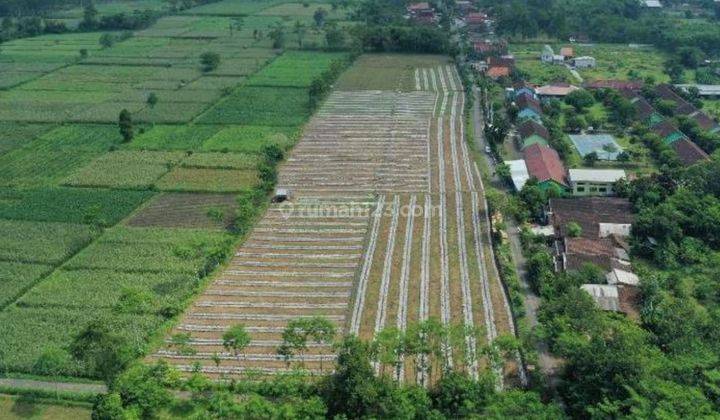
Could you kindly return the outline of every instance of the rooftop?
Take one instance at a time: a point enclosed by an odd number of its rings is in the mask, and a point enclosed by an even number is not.
[[[493,66],[488,69],[487,74],[489,77],[494,78],[504,77],[509,76],[511,71],[509,67],[505,66]]]
[[[523,153],[525,162],[530,176],[535,178],[540,182],[552,180],[562,185],[567,185],[565,178],[565,169],[559,156],[555,150],[550,147],[534,144],[524,149]]]
[[[687,138],[684,138],[673,143],[672,144],[673,149],[676,151],[679,159],[683,165],[691,165],[699,161],[708,159],[708,155],[698,146]]]
[[[637,90],[643,87],[643,81],[635,81],[613,80],[597,80],[595,81],[588,82],[585,84],[585,88],[590,89],[601,89],[606,88],[620,90]]]
[[[615,285],[584,284],[579,287],[589,294],[600,308],[607,311],[620,312],[620,303],[618,287]]]
[[[571,182],[586,182],[609,183],[615,182],[626,177],[626,174],[624,170],[608,169],[569,169],[569,178]]]
[[[698,89],[699,94],[702,96],[720,96],[720,85],[695,84],[678,84],[674,86],[682,89],[687,91],[690,87],[694,87]]]
[[[548,130],[542,125],[532,120],[528,120],[519,125],[518,130],[521,139],[527,138],[533,135],[537,135],[547,140],[550,138]]]
[[[546,86],[541,86],[536,89],[537,94],[541,96],[565,96],[574,91],[579,89],[578,87],[571,85],[544,85]]]
[[[584,198],[552,198],[549,202],[549,208],[552,214],[552,221],[562,236],[566,235],[566,224],[570,222],[577,222],[582,228],[581,236],[587,238],[600,238],[600,224],[631,224],[634,219],[632,204],[627,199],[606,197],[586,197]]]
[[[527,167],[524,160],[513,160],[503,162],[510,168],[510,172],[513,184],[516,190],[520,191],[527,182],[530,177],[528,173]]]

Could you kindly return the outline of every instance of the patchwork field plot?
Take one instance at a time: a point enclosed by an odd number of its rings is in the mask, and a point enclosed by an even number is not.
[[[314,344],[304,358],[294,356],[287,360],[277,355],[284,326],[293,319],[321,315],[347,331],[369,339],[386,327],[407,328],[408,324],[433,317],[445,323],[479,328],[481,335],[467,335],[461,343],[446,346],[442,361],[475,375],[488,361],[478,354],[478,348],[501,334],[514,332],[508,304],[495,268],[479,172],[473,164],[464,138],[462,112],[464,98],[458,75],[451,66],[430,60],[425,67],[399,70],[410,92],[355,89],[360,86],[376,86],[374,81],[351,84],[353,91],[333,92],[305,130],[304,135],[280,170],[278,187],[293,190],[292,203],[272,206],[227,268],[189,310],[173,333],[190,334],[191,354],[176,349],[170,341],[152,357],[167,359],[184,371],[191,371],[197,362],[209,376],[240,375],[252,371],[273,375],[299,363],[312,372],[321,372],[323,364],[333,357],[330,347]],[[226,329],[237,323],[245,324],[253,339],[244,355],[234,355],[223,348],[221,336]],[[438,361],[406,360],[398,370],[390,369],[401,380],[428,384],[428,364]],[[517,374],[509,365],[505,374]],[[491,366],[500,372],[504,366]]]
[[[214,136],[203,143],[202,149],[206,151],[227,151],[249,153],[260,153],[266,145],[276,145],[284,149],[288,149],[294,142],[299,129],[295,127],[269,126],[226,126]]]
[[[0,279],[0,351],[3,368],[15,373],[99,377],[91,362],[75,358],[68,352],[79,333],[91,323],[104,323],[137,358],[146,354],[151,337],[175,315],[236,241],[237,194],[256,186],[264,148],[272,144],[287,150],[294,144],[309,116],[309,84],[342,55],[317,52],[286,52],[271,48],[272,41],[266,34],[278,23],[291,22],[289,15],[303,12],[299,19],[310,27],[313,16],[300,3],[281,8],[266,16],[243,16],[242,29],[230,28],[236,17],[278,5],[283,1],[225,1],[163,18],[149,28],[118,39],[111,47],[100,46],[101,32],[42,36],[3,43],[0,61]],[[299,224],[282,235],[286,249],[266,259],[258,254],[274,253],[273,222],[258,229],[257,243],[239,261],[253,270],[267,271],[262,281],[279,280],[282,260],[293,266],[298,238],[334,225]],[[362,234],[352,230],[348,244],[337,245],[336,230],[303,247],[327,246],[329,256],[336,246],[349,247],[351,256],[314,261],[343,265],[343,269],[299,266],[299,273],[328,272],[328,282],[342,283],[329,294],[336,297],[349,295],[352,283],[347,265],[360,258]],[[158,10],[168,3],[160,0],[130,0],[98,3],[100,14],[124,12],[136,7]],[[116,121],[123,108],[131,112],[136,135],[131,142],[123,143]],[[260,315],[278,297],[303,302],[300,296],[270,294],[263,307],[256,285],[247,301],[258,302]],[[342,310],[319,299],[305,313],[327,310],[342,325]],[[216,70],[202,69],[200,54],[214,51],[222,57]],[[58,371],[49,372],[39,361],[48,354],[62,358]],[[79,22],[78,8],[58,17],[70,26]],[[305,41],[322,46],[322,33],[310,29]],[[294,35],[288,38],[288,48],[297,47]],[[274,345],[277,336],[259,344]],[[245,299],[234,299],[236,311]],[[301,310],[288,307],[288,315]]]
[[[90,364],[70,357],[66,352],[79,332],[91,322],[101,320],[131,346],[131,351],[140,352],[150,338],[167,319],[166,315],[196,291],[202,274],[213,260],[209,250],[228,247],[233,238],[223,232],[194,229],[161,229],[116,227],[106,231],[93,243],[41,281],[31,280],[34,276],[46,274],[44,266],[0,263],[0,284],[5,284],[5,275],[17,275],[11,286],[15,289],[37,283],[18,298],[17,293],[9,298],[16,302],[0,311],[0,352],[9,356],[3,360],[11,371],[41,375],[48,374],[35,362],[48,351],[66,355],[58,367],[60,375],[96,376]],[[56,261],[71,252],[88,235],[89,228],[77,225],[17,222],[8,229],[5,222],[0,222],[0,233],[21,240],[28,245],[21,249],[3,243],[0,260],[4,260],[9,250],[16,254],[30,255],[44,261]],[[16,231],[31,232],[32,237],[22,236]],[[2,301],[11,294],[3,289]],[[63,239],[51,249],[48,244]]]
[[[111,146],[119,143],[121,138],[116,128],[108,126],[94,126],[77,125],[59,127],[5,154],[0,156],[0,185],[29,187],[34,186],[56,185],[61,179],[77,168],[86,164],[96,157],[109,150]]]
[[[146,189],[153,185],[155,181],[170,170],[174,165],[178,164],[184,155],[180,152],[116,151],[103,155],[73,174],[64,181],[65,185],[93,187],[109,187]]]
[[[27,143],[36,137],[54,128],[52,125],[24,124],[4,123],[0,123],[0,155],[6,153]]]
[[[253,169],[247,170],[225,169],[201,168],[191,168],[179,167],[173,169],[155,183],[158,189],[168,191],[222,192],[240,192],[248,190],[258,183],[257,172]]]
[[[46,264],[58,264],[89,243],[95,234],[89,226],[75,224],[0,220],[0,236],[3,240],[0,244],[0,261]]]
[[[114,225],[131,212],[154,193],[146,191],[114,191],[85,188],[81,189],[67,188],[14,189],[0,188],[0,218],[8,219],[75,223],[88,223],[105,226]]]
[[[308,95],[308,90],[303,88],[243,86],[208,111],[198,119],[198,123],[205,124],[229,124],[267,126],[288,126],[297,127],[306,121],[309,114]]]
[[[168,227],[191,228],[226,228],[233,222],[237,205],[236,199],[233,195],[221,194],[198,194],[166,193],[156,197],[126,222],[128,226],[141,227]]]
[[[23,291],[29,288],[39,279],[51,271],[53,267],[48,265],[20,263],[0,261],[0,308],[4,308],[9,303],[13,300]]]

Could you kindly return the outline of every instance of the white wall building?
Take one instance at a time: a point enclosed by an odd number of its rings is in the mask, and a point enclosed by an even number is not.
[[[621,179],[625,179],[626,175],[624,170],[606,169],[570,169],[568,174],[573,196],[609,196],[615,194],[614,187],[614,183]]]

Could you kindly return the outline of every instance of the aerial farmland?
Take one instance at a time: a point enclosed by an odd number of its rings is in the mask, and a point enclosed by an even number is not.
[[[403,383],[432,387],[444,371],[461,372],[476,381],[490,370],[496,390],[526,380],[520,353],[498,359],[486,354],[497,337],[517,335],[511,309],[496,263],[482,169],[475,160],[478,153],[467,132],[466,91],[455,64],[447,56],[431,54],[360,53],[322,47],[325,38],[317,23],[318,9],[331,25],[350,25],[348,8],[324,3],[222,0],[170,12],[160,0],[98,3],[99,16],[130,12],[137,7],[163,14],[153,23],[137,31],[75,31],[86,18],[82,8],[65,8],[51,16],[74,29],[69,33],[22,37],[2,43],[0,61],[0,371],[9,377],[101,385],[109,382],[125,367],[166,363],[186,378],[201,374],[213,381],[271,378],[289,374],[320,376],[335,372],[337,339],[350,335],[372,343],[391,330],[403,334],[432,321],[456,335],[442,339],[439,352],[392,361],[376,356],[372,363],[375,374]],[[300,354],[286,352],[288,327],[298,320],[328,320],[333,332],[329,337],[313,339]],[[227,334],[240,327],[250,335],[241,351],[228,344]],[[278,30],[288,22],[295,28],[279,37]],[[119,349],[109,360],[103,345]]]

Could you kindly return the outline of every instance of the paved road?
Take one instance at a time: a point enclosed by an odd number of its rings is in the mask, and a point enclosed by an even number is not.
[[[523,293],[527,320],[530,327],[534,329],[538,324],[537,314],[541,299],[533,292],[527,279],[526,260],[523,254],[518,226],[513,219],[507,217],[506,222],[508,229],[508,234],[513,258],[520,281]],[[544,375],[548,377],[551,387],[556,383],[556,374],[560,361],[551,355],[544,341],[538,340],[537,346],[538,356],[538,367]],[[480,96],[476,87],[474,93],[475,100],[473,113],[474,135],[474,141],[478,150],[484,151],[487,144],[483,132],[483,115],[480,108]],[[490,171],[490,180],[493,187],[510,193],[508,186],[496,175],[495,162],[491,157],[485,154],[486,163]]]

